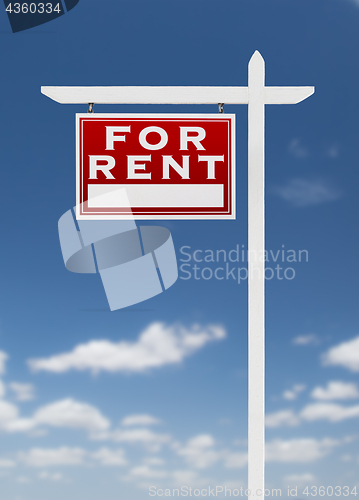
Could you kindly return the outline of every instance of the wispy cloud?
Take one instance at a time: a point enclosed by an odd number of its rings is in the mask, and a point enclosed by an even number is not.
[[[68,466],[82,465],[87,454],[87,453],[84,449],[78,448],[61,447],[56,449],[52,449],[34,448],[26,452],[20,452],[18,456],[20,462],[32,467],[39,467]]]
[[[284,391],[282,397],[287,400],[293,400],[297,399],[298,395],[306,389],[306,386],[303,384],[295,384],[292,388],[292,389]]]
[[[303,159],[308,157],[309,155],[309,151],[308,149],[299,138],[295,138],[289,143],[288,147],[288,151],[296,158],[299,159]]]
[[[27,384],[21,383],[13,382],[9,384],[9,388],[15,393],[15,397],[17,401],[30,401],[34,399],[35,399],[35,387],[31,384]]]
[[[127,426],[142,426],[157,425],[161,423],[161,420],[148,414],[137,414],[133,415],[130,415],[126,417],[121,421],[121,425],[126,427]]]
[[[0,380],[0,398],[3,398],[5,396],[6,392],[6,387],[4,383]]]
[[[328,366],[340,366],[345,368],[353,372],[359,372],[359,336],[347,341],[346,341],[335,346],[330,349],[322,355],[322,361],[323,365]]]
[[[335,159],[339,157],[339,149],[338,145],[334,144],[330,146],[329,146],[326,151],[326,156],[332,159]],[[358,0],[358,2],[359,4],[359,0]]]
[[[304,463],[313,462],[325,456],[330,453],[332,449],[342,444],[340,440],[335,440],[330,438],[326,438],[319,440],[312,438],[302,438],[298,439],[286,440],[277,439],[267,442],[266,447],[266,459],[268,462],[291,463]]]
[[[6,428],[14,421],[18,419],[19,412],[17,407],[11,403],[1,400],[0,401],[0,430]]]
[[[124,466],[128,464],[125,454],[125,451],[122,449],[118,449],[114,450],[107,448],[102,448],[97,451],[91,454],[90,457],[101,465],[106,466]]]
[[[290,409],[286,410],[282,410],[277,412],[267,414],[266,419],[266,426],[270,428],[285,427],[291,427],[299,425],[300,420],[296,414]]]
[[[64,481],[65,479],[64,475],[61,473],[50,473],[46,471],[41,471],[38,476],[40,480],[56,482]]]
[[[216,440],[210,434],[200,434],[190,439],[183,445],[178,445],[173,447],[177,454],[185,460],[186,464],[192,468],[199,469],[206,469],[211,467],[216,464],[220,463],[227,469],[246,467],[248,459],[247,452],[235,451],[218,447]]]
[[[303,422],[325,421],[335,423],[354,418],[359,418],[359,405],[346,406],[334,403],[317,402],[306,405],[300,412],[296,413],[291,409],[286,409],[266,415],[266,426],[270,428],[289,427],[296,426]]]
[[[72,370],[84,371],[88,370],[94,373],[104,371],[111,372],[142,373],[148,370],[174,364],[180,364],[183,360],[211,342],[223,340],[226,336],[226,332],[221,326],[211,325],[204,327],[196,325],[189,329],[180,325],[168,326],[162,323],[156,322],[148,326],[140,335],[137,341],[133,342],[122,341],[118,343],[105,340],[96,340],[77,346],[73,351],[43,359],[35,359],[29,361],[30,368],[34,371],[46,371],[58,373],[62,373]]]
[[[168,476],[168,472],[163,470],[155,469],[152,468],[147,465],[142,465],[132,468],[129,472],[130,476],[135,479],[160,479],[164,478]]]
[[[221,459],[221,453],[214,449],[215,441],[211,435],[203,434],[190,439],[186,444],[177,450],[178,455],[183,456],[188,464],[189,465],[196,468],[203,469],[213,465]]]
[[[319,400],[340,400],[355,399],[359,398],[359,393],[357,385],[355,383],[351,383],[338,381],[329,381],[326,388],[324,388],[319,386],[314,388],[311,394],[311,398]]]
[[[8,356],[5,352],[1,351],[0,352],[0,375],[4,375],[6,371],[6,362],[8,358]]]
[[[90,451],[80,448],[61,447],[59,448],[33,448],[28,451],[18,453],[18,461],[30,467],[47,467],[92,465],[113,466],[122,467],[128,464],[124,450],[120,449],[116,449],[112,450],[107,448],[102,448],[96,451]],[[45,480],[48,476],[42,478]]]
[[[0,459],[0,469],[5,468],[12,468],[16,466],[16,462],[12,460],[6,459]]]
[[[313,474],[309,473],[305,473],[301,474],[295,474],[289,475],[284,478],[285,483],[295,486],[300,485],[306,485],[316,483],[316,478]]]
[[[271,190],[273,194],[274,194],[294,207],[301,208],[318,205],[338,200],[342,195],[341,190],[331,185],[326,180],[310,180],[299,178],[295,178],[280,186],[273,186]]]
[[[312,421],[323,420],[331,422],[338,422],[349,419],[354,418],[359,418],[359,405],[349,406],[344,406],[339,404],[331,403],[314,403],[308,405],[301,411],[300,416],[303,419],[307,421]]]
[[[305,335],[301,335],[296,337],[292,340],[292,344],[302,346],[312,345],[316,345],[319,344],[319,339],[316,335],[312,334],[309,334]]]
[[[118,429],[106,432],[96,432],[91,435],[91,439],[99,441],[111,441],[125,443],[132,445],[139,445],[152,452],[156,452],[160,450],[163,445],[171,443],[172,439],[171,435],[153,432],[151,429],[143,428],[136,428],[134,429]]]

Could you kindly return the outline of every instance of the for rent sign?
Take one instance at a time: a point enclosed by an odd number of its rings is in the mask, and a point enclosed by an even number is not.
[[[225,114],[145,114],[77,114],[77,219],[127,219],[131,210],[134,219],[235,219],[235,115]]]

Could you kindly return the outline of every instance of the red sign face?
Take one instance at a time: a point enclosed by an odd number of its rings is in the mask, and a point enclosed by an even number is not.
[[[235,115],[225,114],[144,114],[77,114],[77,219],[84,219],[231,219],[235,219]]]

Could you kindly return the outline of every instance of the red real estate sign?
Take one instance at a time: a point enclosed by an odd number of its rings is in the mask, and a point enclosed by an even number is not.
[[[77,219],[100,219],[235,219],[235,115],[227,114],[77,114]]]

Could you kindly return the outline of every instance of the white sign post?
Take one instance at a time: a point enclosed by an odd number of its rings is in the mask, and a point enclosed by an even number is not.
[[[57,102],[64,104],[90,104],[91,111],[94,104],[248,104],[248,110],[248,287],[249,293],[248,306],[248,486],[252,498],[264,498],[265,434],[265,263],[263,258],[265,251],[265,169],[265,104],[297,104],[313,94],[315,87],[265,87],[265,67],[263,57],[256,50],[249,63],[248,87],[42,87],[42,93]]]

